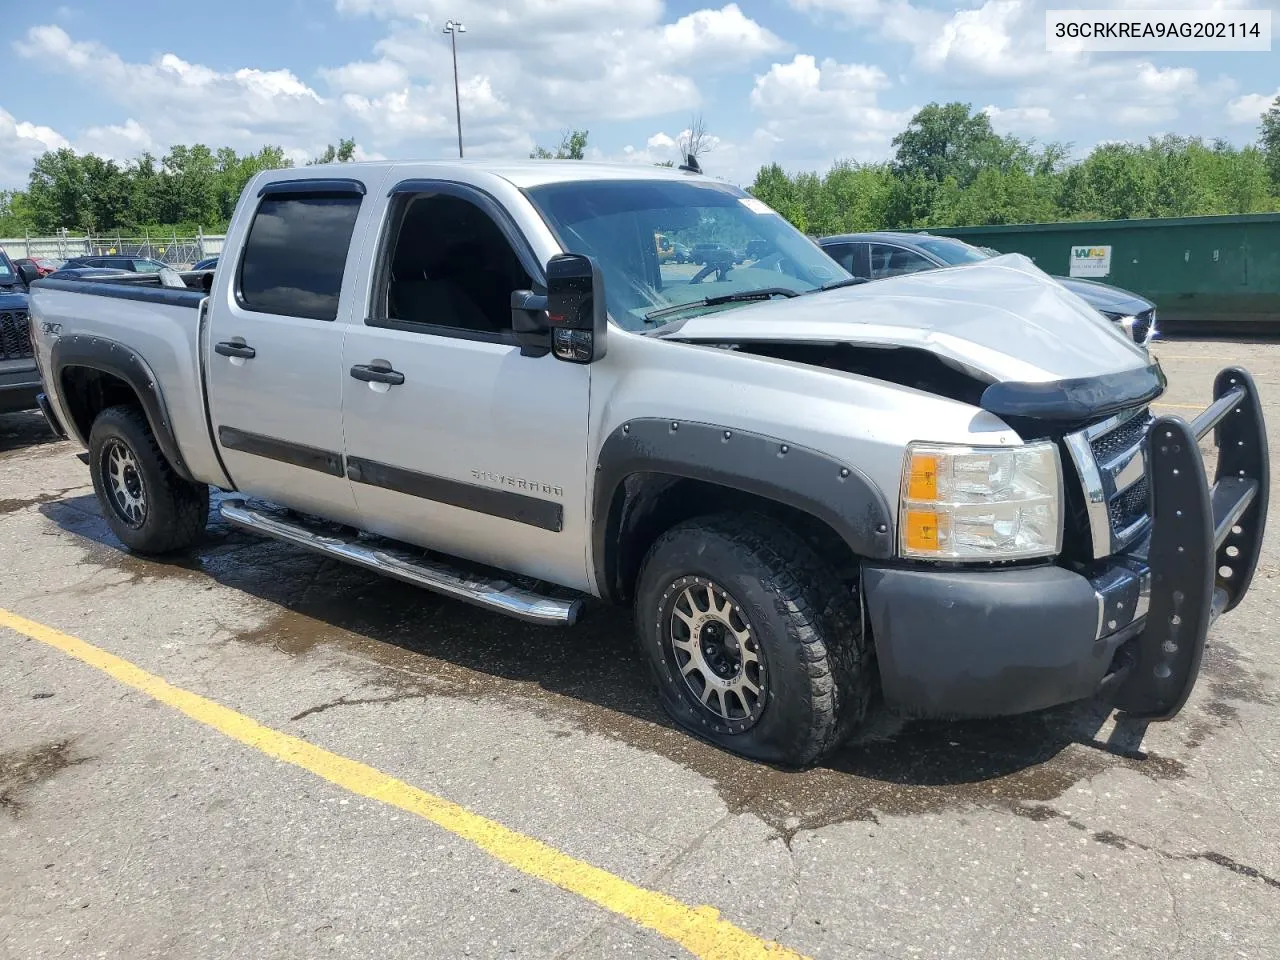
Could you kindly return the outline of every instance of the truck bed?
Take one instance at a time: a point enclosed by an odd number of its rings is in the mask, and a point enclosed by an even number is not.
[[[158,276],[94,278],[90,279],[44,279],[32,284],[30,299],[33,343],[46,376],[58,376],[58,343],[74,337],[78,356],[87,350],[126,351],[139,357],[158,387],[182,461],[191,477],[221,486],[230,484],[219,464],[210,436],[205,406],[204,375],[201,358],[201,303],[207,295],[200,287],[175,288],[160,285]],[[60,421],[73,433],[79,432],[68,410],[56,409]],[[187,276],[185,280],[203,285],[199,276]]]

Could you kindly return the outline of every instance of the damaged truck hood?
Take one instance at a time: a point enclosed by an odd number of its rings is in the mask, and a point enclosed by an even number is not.
[[[867,348],[909,348],[931,352],[947,365],[989,385],[981,406],[998,414],[1064,420],[1094,416],[1151,400],[1163,390],[1164,378],[1158,365],[1117,327],[1022,256],[1011,254],[966,266],[919,273],[783,300],[775,300],[693,317],[660,334],[665,338],[696,343],[845,343]]]

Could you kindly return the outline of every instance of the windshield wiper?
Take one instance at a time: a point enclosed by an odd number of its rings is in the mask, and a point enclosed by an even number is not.
[[[808,292],[811,293],[822,292],[865,283],[869,282],[867,278],[857,277],[848,278],[831,282]]]
[[[798,296],[797,291],[788,288],[775,287],[756,290],[720,295],[660,308],[649,312],[643,316],[646,322],[689,309],[707,306],[715,306],[732,303],[768,300],[775,296],[791,298]]]

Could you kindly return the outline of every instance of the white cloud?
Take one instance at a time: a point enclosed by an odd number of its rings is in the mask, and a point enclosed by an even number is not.
[[[1212,109],[1223,101],[1219,91],[1202,85],[1195,70],[1187,67],[1159,67],[1149,62],[1114,59],[1088,65],[1073,74],[1070,95],[1064,95],[1062,86],[1051,81],[1022,87],[1017,95],[1018,107],[1029,108],[1052,102],[1055,121],[1072,121],[1093,131],[1105,124],[1108,129],[1121,129],[1131,138],[1156,132],[1154,125],[1166,125],[1184,113]]]
[[[372,95],[403,88],[408,84],[409,74],[402,64],[384,58],[373,62],[356,61],[337,68],[324,68],[319,71],[333,89],[340,91],[366,95]]]
[[[956,4],[960,8],[948,13],[908,0],[789,0],[792,7],[823,21],[909,45],[914,65],[951,83],[970,81],[1000,81],[1011,83],[1062,77],[1070,69],[1074,83],[1087,79],[1088,68],[1096,64],[1124,62],[1113,57],[1100,60],[1078,52],[1048,52],[1045,47],[1045,14],[1048,9],[1072,5],[1050,0],[985,0]],[[1275,1],[1259,3],[1253,0],[1092,0],[1082,6],[1177,9],[1226,9],[1277,6]],[[1275,16],[1273,30],[1280,30],[1280,16]]]
[[[439,27],[446,15],[462,20],[469,29],[458,40],[459,73],[463,77],[482,77],[511,109],[513,119],[529,127],[552,131],[568,125],[588,125],[594,117],[623,120],[692,109],[702,101],[693,76],[736,70],[760,57],[786,49],[782,40],[745,15],[736,3],[698,10],[665,24],[660,3],[616,3],[612,0],[515,0],[502,5],[461,0],[403,0],[386,7],[361,0],[343,0],[342,10],[400,17],[374,49],[382,60],[402,65],[413,82],[452,87],[452,59]]]
[[[1258,126],[1262,116],[1280,96],[1280,87],[1275,92],[1271,94],[1249,94],[1234,98],[1227,103],[1227,117],[1232,124]]]
[[[33,160],[48,150],[56,150],[70,146],[69,140],[50,127],[35,124],[29,121],[19,121],[4,108],[0,106],[0,188],[18,186],[26,182]]]
[[[1055,130],[1057,123],[1049,108],[1041,106],[1031,106],[1002,108],[989,104],[981,110],[988,115],[994,129],[1001,133],[1013,133],[1021,136],[1049,134]]]
[[[463,133],[468,155],[526,155],[536,140],[554,140],[564,128],[693,111],[703,102],[695,77],[743,69],[763,56],[781,54],[788,46],[731,2],[667,18],[662,0],[505,0],[336,0],[340,14],[373,17],[388,24],[384,36],[365,57],[317,69],[318,89],[292,71],[264,64],[219,70],[166,50],[144,62],[128,61],[98,41],[77,38],[55,23],[34,27],[12,45],[29,64],[74,76],[122,109],[73,138],[78,147],[121,157],[146,149],[162,152],[170,143],[212,141],[245,150],[278,143],[291,158],[312,156],[342,136],[356,136],[362,154],[452,155],[455,137],[454,78],[448,38],[440,30],[446,17],[463,20],[469,29],[457,39]]]
[[[696,11],[661,29],[658,35],[658,41],[662,54],[676,63],[689,64],[702,59],[711,59],[715,64],[740,63],[761,55],[779,51],[786,46],[779,38],[743,14],[736,3],[731,3],[719,10],[705,9]]]
[[[762,117],[762,135],[757,143],[772,144],[771,156],[784,155],[790,162],[824,166],[840,156],[872,161],[887,156],[891,138],[904,127],[914,110],[896,111],[879,106],[878,94],[891,85],[887,76],[878,67],[860,64],[842,64],[828,58],[820,63],[810,54],[798,54],[789,63],[774,63],[766,73],[756,77],[750,100],[753,109]]]
[[[154,151],[159,147],[149,131],[133,118],[128,118],[123,125],[110,125],[90,127],[78,138],[75,145],[78,152],[91,153],[121,161],[126,161],[145,151]]]
[[[158,139],[166,142],[208,140],[209,131],[217,131],[220,143],[253,148],[265,142],[295,142],[308,137],[320,142],[334,129],[318,94],[288,70],[241,69],[222,73],[166,52],[148,63],[129,63],[99,43],[73,40],[60,26],[36,26],[14,45],[20,55],[38,65],[74,74],[137,114]]]
[[[1068,68],[1078,55],[1046,52],[1044,38],[1044,12],[1026,0],[989,0],[976,9],[957,11],[932,38],[921,40],[916,46],[916,60],[924,68],[936,73],[1013,79],[1047,74]]]
[[[610,23],[620,26],[658,22],[664,13],[663,0],[628,0],[620,3],[613,0],[508,0],[500,5],[490,0],[336,0],[339,12],[355,15],[369,15],[388,20],[415,21],[441,28],[447,19],[463,22],[468,28],[467,41],[484,43],[495,38],[502,40],[517,40],[546,33],[571,33],[580,31],[584,24]]]

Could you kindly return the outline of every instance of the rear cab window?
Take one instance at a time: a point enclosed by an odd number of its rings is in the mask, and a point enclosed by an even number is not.
[[[271,192],[270,185],[262,198],[248,232],[240,264],[236,296],[242,308],[253,312],[328,321],[336,319],[347,257],[363,194],[352,190],[325,189],[318,180],[314,192],[301,192],[293,181],[289,191]]]

